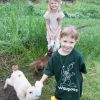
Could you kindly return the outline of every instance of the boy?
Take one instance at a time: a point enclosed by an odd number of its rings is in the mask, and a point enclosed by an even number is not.
[[[76,50],[75,51],[74,47],[77,42],[78,38],[78,34],[76,28],[73,26],[67,26],[69,27],[65,27],[62,31],[60,35],[60,46],[61,46],[59,50],[55,52],[54,53],[50,59],[48,63],[47,68],[45,70],[44,74],[41,79],[40,82],[42,82],[42,83],[49,77],[54,75],[57,83],[56,87],[55,96],[57,99],[58,100],[80,100],[81,95],[82,91],[82,82],[83,80],[82,73],[86,73],[87,72],[86,69],[85,65],[83,61],[82,55]]]

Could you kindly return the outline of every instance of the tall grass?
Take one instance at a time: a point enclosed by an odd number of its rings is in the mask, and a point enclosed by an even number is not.
[[[1,21],[0,28],[1,26],[0,35],[1,45],[0,45],[2,49],[1,50],[1,54],[2,52],[5,53],[14,53],[14,51],[19,53],[19,52],[23,52],[23,50],[27,49],[28,47],[28,49],[35,44],[39,43],[39,41],[40,40],[43,39],[43,42],[45,38],[43,38],[42,37],[44,36],[45,37],[45,30],[44,32],[45,28],[44,25],[45,25],[42,16],[41,18],[38,12],[40,10],[38,10],[32,6],[31,6],[26,3],[16,3],[18,4],[13,3],[15,4],[1,5],[0,13],[1,11],[1,15],[0,19]],[[38,41],[37,40],[36,42],[37,38],[40,38]],[[38,37],[39,35],[41,37]]]
[[[34,79],[33,74],[33,68],[28,66],[30,62],[31,62],[39,58],[45,54],[47,50],[46,32],[45,23],[43,16],[47,8],[47,3],[43,1],[42,0],[41,4],[36,4],[34,3],[30,5],[27,0],[11,0],[11,2],[6,4],[0,4],[0,62],[1,66],[0,67],[0,77],[3,78],[7,77],[7,75],[11,74],[6,70],[4,69],[8,69],[10,68],[12,64],[19,64],[21,69],[25,72],[25,74],[32,83]],[[76,46],[84,55],[86,64],[88,69],[88,73],[84,78],[84,91],[83,95],[82,100],[99,100],[100,98],[100,85],[99,87],[100,81],[99,82],[100,78],[99,79],[100,73],[99,63],[100,57],[100,44],[99,46],[100,40],[100,33],[99,35],[100,29],[100,8],[98,4],[99,0],[77,0],[76,4],[70,5],[65,5],[63,2],[62,7],[62,9],[66,15],[64,20],[63,23],[63,27],[70,24],[75,25],[76,27],[84,25],[88,25],[88,26],[79,30],[78,31],[80,39]],[[54,78],[50,78],[45,84],[45,86],[43,89],[42,99],[40,100],[47,100],[51,97],[50,96],[54,94],[55,81]]]

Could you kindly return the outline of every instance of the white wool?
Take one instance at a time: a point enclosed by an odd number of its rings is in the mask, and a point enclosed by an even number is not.
[[[35,99],[39,99],[40,98],[43,85],[40,81],[36,81],[35,85],[34,94],[35,95]]]
[[[40,99],[42,87],[43,86],[39,87],[41,86],[34,86],[36,87],[32,86],[31,86],[30,82],[29,82],[22,71],[18,70],[17,71],[13,71],[13,73],[12,73],[10,78],[7,78],[4,86],[4,89],[8,87],[6,86],[9,85],[13,87],[14,87],[15,90],[19,99],[20,100],[36,100],[38,96],[38,99]]]

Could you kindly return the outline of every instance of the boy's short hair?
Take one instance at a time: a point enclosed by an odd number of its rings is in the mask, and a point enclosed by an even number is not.
[[[61,30],[60,38],[61,38],[65,36],[72,35],[70,36],[76,40],[78,39],[78,33],[75,27],[76,26],[69,25],[71,26],[68,26],[64,27],[62,31]]]
[[[61,3],[61,0],[53,0],[59,3]],[[48,1],[51,2],[51,0]]]

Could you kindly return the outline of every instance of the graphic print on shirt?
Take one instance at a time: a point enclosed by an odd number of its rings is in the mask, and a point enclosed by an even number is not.
[[[76,84],[72,82],[71,78],[75,75],[75,73],[70,71],[73,69],[73,64],[74,66],[75,62],[72,62],[72,63],[67,66],[68,67],[63,66],[61,72],[61,82],[59,87],[57,88],[70,91],[77,91],[75,92],[79,91],[76,89]]]

